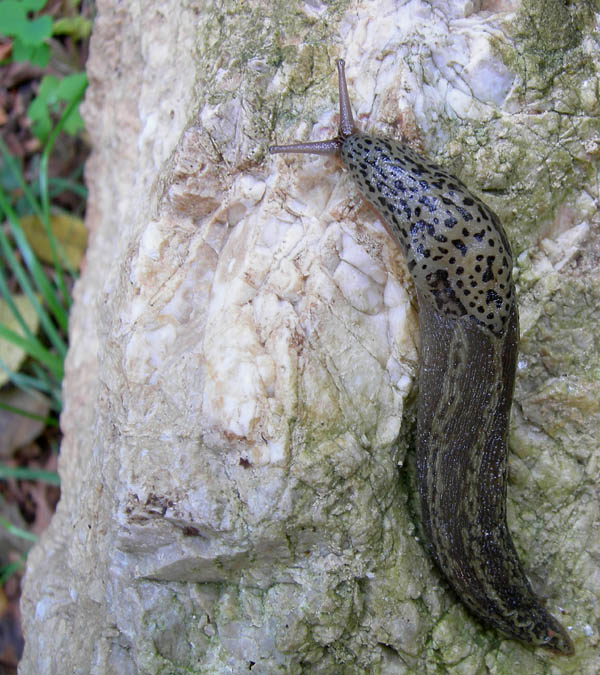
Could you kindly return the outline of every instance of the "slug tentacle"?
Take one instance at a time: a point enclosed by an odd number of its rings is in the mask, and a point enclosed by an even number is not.
[[[354,126],[344,73],[344,62],[339,59],[340,125],[338,136],[328,141],[271,147],[270,152],[303,152],[338,155],[366,200],[377,209],[397,245],[403,249],[417,291],[420,331],[420,350],[417,440],[417,479],[425,537],[432,556],[460,598],[476,616],[508,636],[564,654],[572,654],[574,649],[568,634],[534,594],[517,555],[506,522],[507,436],[518,349],[518,313],[512,277],[512,252],[498,217],[457,179],[400,142],[359,133]]]
[[[337,137],[329,140],[323,141],[300,143],[288,145],[276,145],[268,147],[271,154],[284,153],[297,153],[331,155],[340,155],[343,142],[358,131],[355,127],[349,98],[345,76],[345,62],[339,58],[337,62],[339,91],[340,111],[339,132]]]
[[[337,139],[331,139],[333,140],[302,143],[287,145],[275,145],[269,147],[269,152],[273,154],[282,153],[299,153],[310,154],[333,155],[339,154],[342,142]]]

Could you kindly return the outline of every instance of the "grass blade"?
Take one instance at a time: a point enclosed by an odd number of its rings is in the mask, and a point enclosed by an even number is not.
[[[21,171],[16,161],[8,149],[2,138],[0,136],[0,152],[2,155],[4,161],[11,171],[23,193],[32,210],[41,218],[43,217],[42,210],[40,205],[33,192],[25,181]]]
[[[60,383],[51,382],[46,372],[39,368],[40,373],[36,372],[36,378],[23,373],[12,372],[0,358],[0,369],[6,374],[13,385],[27,393],[31,390],[40,392],[49,396],[50,398],[51,409],[57,413],[60,413],[62,409],[62,401],[60,389]]]
[[[60,476],[55,472],[39,469],[33,469],[26,467],[11,467],[0,464],[0,480],[14,479],[18,480],[39,481],[60,487]]]
[[[60,412],[62,409],[62,381],[53,378],[52,374],[45,370],[38,364],[36,362],[32,362],[31,367],[35,376],[40,384],[43,383],[47,386],[45,390],[48,392],[52,400],[52,409]]]
[[[0,516],[0,525],[4,527],[10,534],[31,542],[37,542],[38,536],[28,531],[14,525],[5,519]]]
[[[49,368],[58,379],[62,379],[63,373],[63,360],[55,354],[46,349],[36,338],[32,340],[22,336],[9,329],[0,323],[0,337],[19,347],[33,358],[43,363]]]
[[[65,305],[70,308],[71,300],[64,281],[63,271],[59,261],[57,243],[51,230],[50,223],[48,164],[51,151],[58,135],[63,128],[70,114],[82,99],[87,85],[87,80],[85,80],[71,102],[67,105],[55,127],[49,137],[41,157],[39,174],[40,186],[40,195],[42,211],[43,215],[41,219],[47,231],[57,277],[57,284],[62,292]]]
[[[45,426],[58,426],[58,422],[53,418],[45,416],[38,415],[22,409],[13,406],[0,401],[0,409],[37,421],[43,422]]]
[[[2,585],[15,573],[21,569],[24,569],[26,557],[22,555],[18,560],[8,564],[0,568],[0,585]]]
[[[4,264],[0,258],[0,293],[5,301],[11,313],[18,323],[25,336],[30,339],[34,339],[34,335],[27,323],[24,319],[21,312],[17,306],[12,295],[9,290],[5,280],[4,269]]]
[[[87,200],[88,192],[87,188],[80,183],[75,182],[74,180],[56,177],[54,178],[49,178],[49,182],[50,198],[64,192],[71,192],[83,200]]]
[[[63,331],[67,332],[67,313],[58,299],[43,269],[32,250],[19,224],[18,219],[7,200],[5,193],[0,188],[0,206],[7,217],[12,234],[24,260],[40,292],[46,301]],[[7,261],[19,283],[24,293],[26,293],[37,311],[45,331],[56,349],[64,357],[66,350],[66,345],[54,327],[48,316],[39,303],[23,267],[16,258],[4,232],[0,228],[0,245]]]

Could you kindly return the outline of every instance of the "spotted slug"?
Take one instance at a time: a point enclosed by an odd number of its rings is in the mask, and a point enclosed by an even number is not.
[[[342,60],[338,60],[340,119],[338,136],[327,141],[269,147],[270,153],[312,153],[338,156],[365,199],[377,210],[394,242],[403,250],[416,289],[420,334],[416,464],[423,532],[432,557],[463,603],[481,620],[507,636],[535,646],[543,646],[563,655],[575,652],[567,631],[546,609],[534,593],[515,550],[506,522],[507,436],[519,340],[518,313],[512,276],[512,251],[498,217],[458,179],[398,141],[362,134],[354,125]]]

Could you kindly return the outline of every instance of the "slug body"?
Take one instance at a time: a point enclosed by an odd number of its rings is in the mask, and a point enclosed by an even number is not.
[[[344,74],[344,62],[339,59],[340,127],[338,137],[322,142],[270,147],[270,152],[297,152],[338,155],[366,200],[377,209],[392,237],[404,252],[417,291],[420,331],[420,355],[417,441],[417,478],[424,532],[433,558],[464,604],[483,621],[512,638],[564,654],[574,653],[569,635],[534,594],[517,555],[506,523],[507,435],[518,348],[518,314],[512,277],[512,252],[498,217],[457,179],[401,143],[360,133],[354,126]]]

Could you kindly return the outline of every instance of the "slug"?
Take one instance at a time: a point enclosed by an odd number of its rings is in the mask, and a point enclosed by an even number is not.
[[[420,334],[416,464],[423,530],[431,555],[463,603],[481,620],[509,637],[562,654],[575,653],[569,634],[535,596],[516,552],[506,523],[507,437],[519,339],[518,313],[512,276],[512,252],[497,215],[467,189],[462,182],[400,142],[361,133],[354,125],[345,77],[344,60],[337,60],[341,120],[337,137],[326,141],[269,147],[270,153],[312,153],[338,156],[365,199],[377,210],[394,242],[403,250],[417,293]]]

